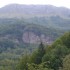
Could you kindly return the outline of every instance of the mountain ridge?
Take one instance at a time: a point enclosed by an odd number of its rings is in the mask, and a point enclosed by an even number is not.
[[[63,7],[58,7],[51,5],[31,5],[17,4],[10,4],[5,6],[1,8],[0,9],[0,17],[5,17],[9,15],[11,17],[23,17],[28,16],[26,17],[30,16],[28,17],[33,16],[33,17],[36,16],[44,16],[57,15],[61,16],[68,17],[70,18],[70,9]]]

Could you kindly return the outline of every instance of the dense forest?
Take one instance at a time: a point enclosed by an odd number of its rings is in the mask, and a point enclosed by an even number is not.
[[[69,9],[62,7],[57,7],[50,5],[24,5],[13,4],[0,8],[0,70],[70,70],[70,9]],[[42,8],[44,9],[41,9]]]
[[[44,26],[31,23],[27,23],[26,21],[18,19],[0,19],[0,70],[69,70],[69,60],[70,56],[69,58],[70,50],[69,48],[70,44],[70,32],[65,34],[63,33],[69,30],[65,29],[67,30],[64,29],[60,30],[61,29],[49,28]],[[34,40],[30,39],[31,32],[32,32],[36,35],[39,36],[40,39],[44,39],[42,38],[41,37],[42,34],[48,37],[50,37],[50,40],[47,41],[50,42],[51,40],[51,43],[44,43],[44,41],[43,40],[39,40],[39,43],[34,41],[33,43],[29,41],[33,40],[32,41]],[[24,41],[23,38],[23,34],[27,33],[26,32],[30,33],[28,38],[30,38],[26,40],[28,41]],[[60,36],[63,35],[62,37]],[[36,36],[35,37],[36,39]]]
[[[44,46],[42,43],[40,44],[38,49],[34,52],[31,54],[31,56],[27,54],[24,55],[20,60],[20,61],[17,66],[17,70],[69,70],[70,68],[70,31],[69,33],[65,33],[62,37],[58,38],[52,45],[45,47]]]
[[[66,33],[62,36],[60,38],[56,39],[54,43],[50,45],[44,46],[45,45],[41,42],[38,48],[39,49],[37,49],[31,54],[27,53],[27,49],[25,54],[26,55],[24,55],[18,59],[16,62],[16,59],[13,59],[13,61],[10,59],[11,60],[5,59],[1,61],[0,62],[0,69],[3,70],[69,70],[70,68],[70,32],[68,32]]]
[[[16,67],[15,66],[17,64],[19,59],[26,54],[26,49],[27,51],[27,53],[31,54],[35,49],[37,49],[41,41],[46,45],[46,44],[50,45],[49,44],[53,43],[54,40],[64,33],[64,30],[60,31],[61,30],[57,30],[54,28],[50,28],[40,25],[33,23],[29,23],[21,19],[7,18],[9,19],[3,18],[1,19],[0,20],[0,66],[1,70],[3,68],[4,70],[8,69],[6,70],[10,69],[8,70],[13,70],[12,68]],[[26,37],[28,39],[25,39],[25,35]],[[43,35],[44,37],[41,36]],[[14,66],[15,67],[11,67],[13,66]]]

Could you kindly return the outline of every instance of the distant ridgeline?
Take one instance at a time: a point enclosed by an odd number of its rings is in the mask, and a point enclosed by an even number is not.
[[[39,17],[44,17],[42,16],[46,17],[49,16],[58,15],[62,17],[69,17],[70,19],[70,9],[63,7],[58,7],[50,5],[28,5],[14,4],[10,4],[5,6],[1,8],[0,9],[0,17],[4,17],[2,18],[6,17],[4,18],[11,17],[16,17],[20,18],[21,17],[28,18],[36,16]]]

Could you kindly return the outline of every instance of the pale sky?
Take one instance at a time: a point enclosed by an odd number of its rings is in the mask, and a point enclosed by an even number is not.
[[[48,4],[53,5],[58,7],[63,6],[69,8],[70,8],[70,0],[0,0],[0,7],[2,7],[8,4],[16,3],[19,4],[46,4],[47,5]]]

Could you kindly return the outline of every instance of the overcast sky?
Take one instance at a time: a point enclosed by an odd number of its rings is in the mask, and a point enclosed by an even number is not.
[[[45,5],[50,4],[56,6],[62,6],[70,8],[70,0],[0,0],[0,7],[2,7],[8,4],[16,3],[21,4],[47,4]]]

